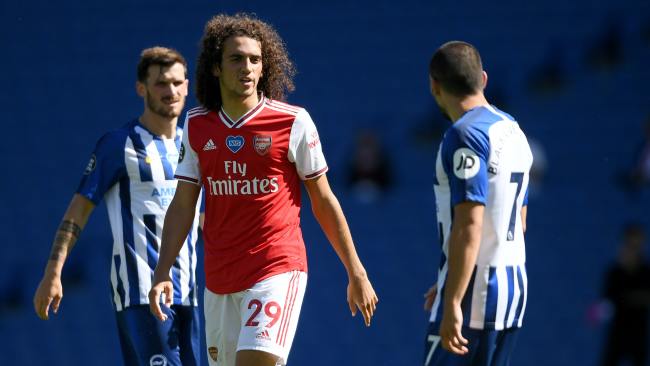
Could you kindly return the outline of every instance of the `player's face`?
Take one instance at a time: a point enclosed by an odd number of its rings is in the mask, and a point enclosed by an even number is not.
[[[153,65],[148,68],[148,77],[145,83],[138,83],[138,91],[145,99],[146,108],[157,115],[168,118],[174,118],[180,115],[185,103],[185,99],[188,93],[188,81],[185,74],[185,69],[183,65],[178,62],[169,67],[165,67],[158,65]]]
[[[235,36],[227,38],[224,43],[221,64],[214,67],[213,73],[215,77],[219,78],[222,97],[229,98],[243,99],[253,96],[257,97],[257,86],[262,74],[263,67],[261,45],[259,41],[245,36]]]

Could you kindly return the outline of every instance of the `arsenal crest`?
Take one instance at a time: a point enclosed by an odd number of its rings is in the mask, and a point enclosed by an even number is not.
[[[272,139],[271,136],[265,135],[257,135],[253,137],[254,148],[257,153],[262,156],[266,155],[269,151],[271,147],[272,143]]]

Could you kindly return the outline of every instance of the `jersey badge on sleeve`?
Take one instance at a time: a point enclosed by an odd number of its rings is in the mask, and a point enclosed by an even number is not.
[[[269,151],[271,147],[272,143],[272,137],[267,135],[256,135],[253,139],[254,147],[255,151],[260,155],[262,156],[266,155]]]
[[[480,165],[480,160],[477,154],[472,150],[468,148],[459,148],[454,152],[453,159],[453,168],[455,176],[460,179],[468,179],[476,176],[479,171]]]
[[[179,156],[178,163],[181,163],[183,161],[185,154],[185,148],[183,143],[181,142],[180,148],[179,151]]]
[[[235,136],[229,135],[226,139],[226,145],[228,148],[232,153],[237,153],[244,145],[244,141],[245,141],[243,137],[239,135]]]
[[[84,175],[88,175],[93,172],[96,166],[96,155],[94,154],[92,154],[88,163],[84,171]]]

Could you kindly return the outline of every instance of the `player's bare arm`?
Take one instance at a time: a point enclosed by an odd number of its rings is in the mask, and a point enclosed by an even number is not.
[[[522,229],[523,233],[525,233],[527,228],[527,207],[525,204],[523,207],[522,205],[521,211]]]
[[[197,201],[200,193],[200,186],[179,180],[174,197],[166,213],[163,229],[158,262],[154,271],[152,287],[149,293],[149,297],[150,309],[154,316],[163,321],[167,319],[160,306],[160,301],[161,295],[164,295],[165,305],[169,307],[172,303],[173,299],[173,287],[172,282],[169,276],[169,272],[182,247],[194,219]]]
[[[441,343],[444,348],[453,353],[461,355],[468,353],[468,342],[461,333],[463,321],[461,302],[464,296],[476,262],[480,246],[484,206],[475,202],[463,202],[454,207],[454,222],[450,236],[448,273],[444,298],[444,311],[440,329]]]
[[[329,185],[326,175],[324,174],[318,177],[304,182],[311,201],[313,213],[331,244],[345,267],[348,275],[349,281],[347,292],[348,302],[352,315],[356,315],[357,308],[362,312],[366,326],[369,326],[377,304],[378,298],[368,278],[365,270],[355,250],[350,231],[340,205]]]
[[[43,277],[35,293],[33,301],[36,313],[41,319],[45,320],[49,319],[49,311],[51,306],[54,313],[57,313],[63,295],[63,291],[61,281],[61,274],[66,258],[76,243],[87,221],[95,206],[90,200],[76,193],[70,203],[57,230]]]

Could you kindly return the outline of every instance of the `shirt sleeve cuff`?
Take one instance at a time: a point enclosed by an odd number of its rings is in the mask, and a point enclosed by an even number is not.
[[[199,181],[197,179],[190,177],[179,175],[175,175],[175,178],[178,180],[187,182],[192,183],[196,185],[201,185]]]
[[[325,167],[315,172],[308,174],[304,176],[303,180],[307,180],[315,178],[321,175],[326,173],[328,170],[328,166],[325,166]]]

